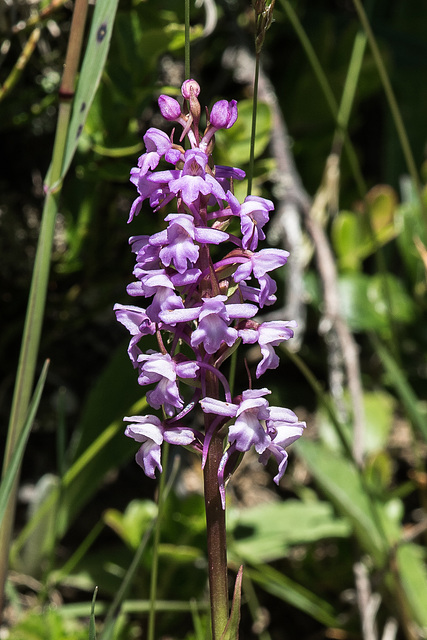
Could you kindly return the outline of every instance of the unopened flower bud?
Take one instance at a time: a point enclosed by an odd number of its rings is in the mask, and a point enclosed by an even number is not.
[[[228,129],[234,124],[237,119],[238,114],[237,103],[234,99],[229,102],[226,100],[220,100],[213,105],[210,114],[210,124],[217,129],[223,128]]]
[[[164,95],[160,95],[158,99],[159,108],[163,117],[167,120],[171,121],[178,120],[181,116],[181,107],[177,100],[171,97]]]
[[[181,90],[183,97],[188,100],[191,98],[191,94],[193,91],[193,94],[197,97],[200,93],[200,85],[193,79],[189,79],[184,81],[182,85]]]

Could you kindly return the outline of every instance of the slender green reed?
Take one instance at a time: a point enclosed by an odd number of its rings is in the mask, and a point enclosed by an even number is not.
[[[34,379],[44,313],[56,215],[58,208],[60,189],[59,178],[61,174],[71,110],[71,103],[82,43],[87,10],[87,0],[77,0],[74,11],[60,92],[60,101],[57,127],[54,145],[51,168],[46,186],[47,190],[35,260],[16,380],[13,398],[3,466],[3,475],[7,471],[17,442],[22,431],[30,400]],[[19,478],[18,471],[11,491],[4,519],[0,531],[0,613],[3,609],[4,589],[7,573],[10,542],[13,526]]]
[[[416,189],[425,220],[427,222],[427,212],[423,204],[421,183],[403,120],[384,62],[364,8],[360,0],[353,0],[354,5],[366,34],[378,71],[390,109],[407,167]]]

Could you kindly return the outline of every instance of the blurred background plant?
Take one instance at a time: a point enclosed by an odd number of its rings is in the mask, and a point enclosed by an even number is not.
[[[425,162],[427,91],[425,82],[427,9],[422,3],[375,0],[365,3],[373,41],[358,0],[278,0],[263,51],[253,190],[276,201],[269,237],[292,252],[273,317],[299,320],[294,350],[283,352],[282,364],[265,383],[274,390],[274,403],[292,407],[310,425],[304,438],[293,448],[292,463],[278,490],[271,481],[273,474],[248,457],[229,489],[230,572],[245,563],[242,634],[243,639],[280,640],[287,638],[423,638],[427,636],[426,512],[427,368],[426,291],[427,252]],[[146,479],[133,460],[134,448],[123,435],[122,417],[144,410],[144,401],[125,352],[126,339],[112,312],[113,302],[122,301],[132,267],[125,222],[134,193],[127,178],[141,150],[144,130],[161,123],[155,100],[160,93],[177,94],[183,77],[184,5],[173,0],[119,1],[110,47],[101,80],[61,191],[39,360],[51,359],[43,396],[24,458],[1,637],[28,639],[87,638],[93,590],[99,584],[96,611],[99,638],[144,638],[156,514],[155,483]],[[73,8],[70,2],[21,2],[1,5],[0,129],[2,144],[0,181],[1,269],[0,399],[1,425],[7,424],[44,197],[43,182],[51,159],[62,70]],[[157,638],[206,639],[207,635],[206,559],[200,464],[194,456],[176,458],[171,450],[167,496],[160,528]],[[239,99],[239,121],[233,129],[217,137],[217,164],[248,165],[253,71],[253,9],[244,0],[206,0],[191,6],[192,74],[201,84],[205,104],[220,98]],[[136,233],[154,233],[165,213],[155,218],[140,214]],[[87,30],[83,50],[92,44]],[[241,357],[238,374],[245,375]]]

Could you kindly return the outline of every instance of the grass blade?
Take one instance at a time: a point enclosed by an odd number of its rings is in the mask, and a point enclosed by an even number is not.
[[[73,111],[69,128],[61,177],[66,175],[77,147],[78,141],[88,114],[102,75],[110,45],[114,21],[117,8],[118,0],[105,0],[96,3],[85,56],[82,64],[79,81],[74,101]]]
[[[89,640],[96,640],[96,636],[95,615],[95,603],[98,590],[98,587],[96,586],[94,591],[91,608],[91,611],[89,627]]]
[[[9,499],[10,492],[20,468],[26,445],[39,404],[42,394],[47,374],[49,363],[47,359],[44,365],[28,409],[27,417],[22,430],[18,439],[9,465],[1,483],[0,490],[0,525],[3,519]]]

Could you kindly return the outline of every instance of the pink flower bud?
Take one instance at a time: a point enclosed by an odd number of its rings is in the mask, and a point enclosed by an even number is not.
[[[229,102],[227,100],[220,100],[213,105],[210,114],[210,124],[217,129],[223,128],[228,129],[234,124],[238,116],[237,103],[234,99]]]
[[[200,93],[200,85],[193,79],[189,79],[183,82],[181,89],[181,92],[184,98],[189,100],[191,96],[191,90],[193,90],[194,96],[197,97]]]
[[[181,107],[177,100],[171,97],[164,95],[160,95],[158,99],[159,108],[163,117],[167,120],[171,121],[178,120],[181,116]]]

